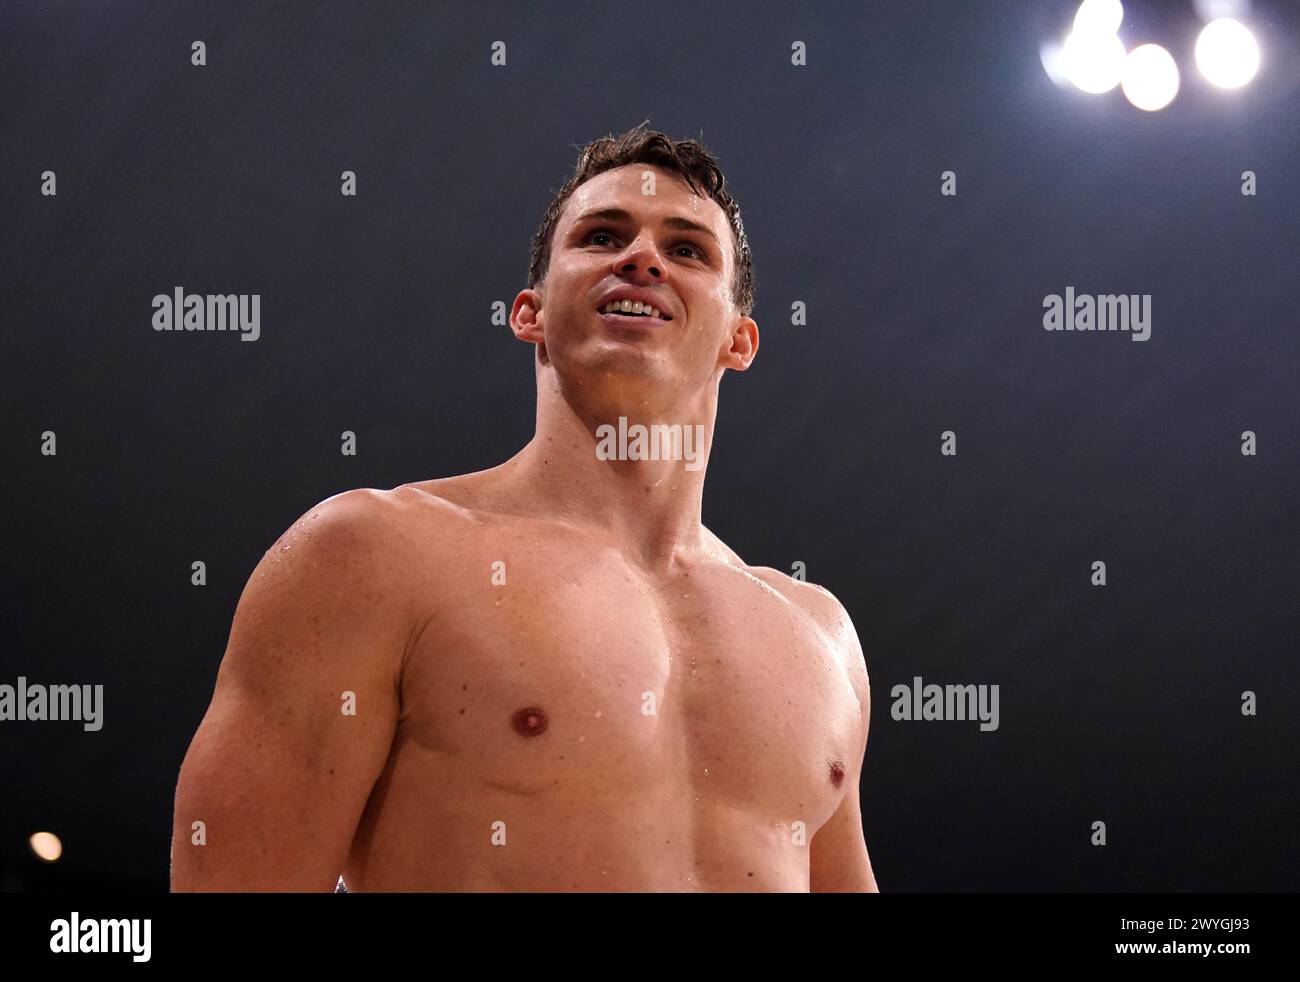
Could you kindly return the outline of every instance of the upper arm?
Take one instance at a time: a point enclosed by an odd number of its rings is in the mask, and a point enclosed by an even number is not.
[[[327,500],[297,521],[264,556],[248,581],[237,608],[211,703],[184,759],[176,791],[172,854],[172,890],[331,890],[341,872],[359,818],[388,756],[399,713],[400,666],[412,625],[396,591],[390,589],[393,535],[385,528],[385,515],[393,506],[379,491],[351,491]]]
[[[860,710],[856,752],[846,774],[841,802],[831,817],[813,836],[810,853],[810,888],[812,892],[879,892],[864,838],[860,800],[860,778],[864,760],[870,722],[870,684],[862,648],[848,614],[829,592],[814,587],[829,602],[821,605],[823,626],[845,658],[845,668]]]

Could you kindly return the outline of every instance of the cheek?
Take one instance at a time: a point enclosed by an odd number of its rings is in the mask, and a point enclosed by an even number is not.
[[[715,327],[725,322],[732,312],[730,291],[721,281],[714,279],[707,286],[703,287],[696,293],[694,301],[687,301],[693,319]]]
[[[553,268],[548,278],[547,288],[542,303],[542,310],[546,317],[546,326],[570,331],[575,324],[589,323],[595,312],[594,305],[587,299],[593,295],[593,277],[590,271],[574,267],[570,264]]]
[[[553,305],[544,305],[541,314],[542,324],[548,343],[559,343],[580,333],[591,330],[584,323],[589,320],[589,312],[575,306],[560,307]]]
[[[725,298],[710,296],[705,300],[692,305],[685,327],[685,332],[692,347],[715,349],[723,341],[724,327],[731,313],[729,304]]]
[[[675,359],[680,366],[694,376],[705,377],[712,372],[717,362],[729,348],[730,344],[724,338],[718,322],[705,317],[693,317],[682,336],[678,338],[674,346]]]

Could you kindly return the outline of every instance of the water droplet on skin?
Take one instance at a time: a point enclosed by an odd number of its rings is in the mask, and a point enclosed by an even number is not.
[[[291,548],[291,544],[286,544],[282,546],[282,551],[287,551]]]
[[[598,710],[595,714],[595,718],[599,718],[603,716],[603,711]]]
[[[494,600],[494,606],[498,607],[502,604],[500,600],[496,600],[495,602]]]

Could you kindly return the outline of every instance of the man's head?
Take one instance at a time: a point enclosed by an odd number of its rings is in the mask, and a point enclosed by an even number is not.
[[[752,317],[754,282],[752,258],[737,204],[725,187],[725,179],[714,158],[695,141],[676,142],[641,125],[625,134],[593,141],[582,150],[573,177],[555,194],[533,239],[528,287],[516,297],[510,321],[517,336],[538,345],[539,365],[553,365],[561,376],[587,384],[619,385],[646,394],[670,381],[679,389],[696,388],[726,368],[747,369],[757,348],[757,329]],[[635,293],[653,305],[662,316],[636,318],[606,313],[607,303],[618,293]]]
[[[715,158],[694,140],[677,142],[660,132],[647,130],[644,123],[617,137],[605,137],[592,142],[582,149],[573,176],[553,197],[533,238],[527,286],[534,288],[546,278],[551,254],[553,236],[562,213],[575,189],[603,172],[631,164],[649,164],[676,174],[696,192],[715,201],[726,216],[730,230],[733,261],[732,291],[734,304],[743,315],[752,315],[755,284],[752,256],[744,228],[739,205],[725,187],[725,178]]]

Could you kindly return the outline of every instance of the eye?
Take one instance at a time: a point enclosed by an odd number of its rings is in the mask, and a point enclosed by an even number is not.
[[[689,241],[684,241],[674,246],[674,252],[684,249],[689,249],[694,254],[688,258],[693,258],[707,262],[707,256],[700,247]],[[601,228],[588,232],[583,243],[592,242],[598,237],[613,238],[612,230]],[[593,244],[601,245],[606,243],[597,242]]]

